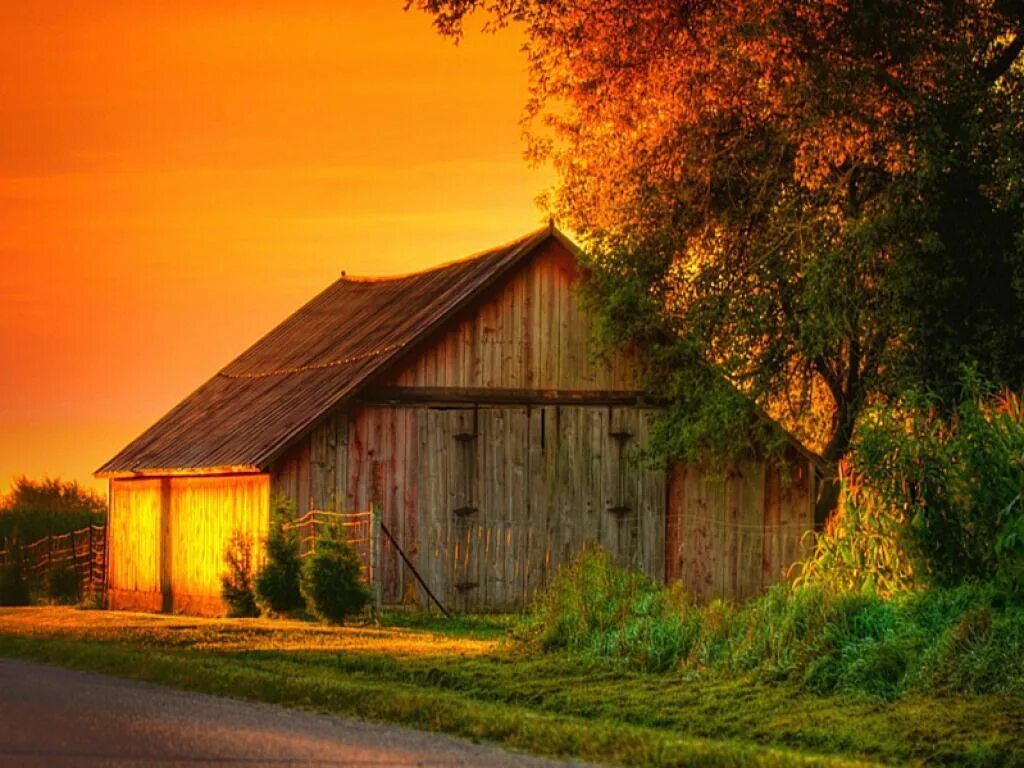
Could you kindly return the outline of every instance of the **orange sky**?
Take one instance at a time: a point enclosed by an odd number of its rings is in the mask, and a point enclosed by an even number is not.
[[[425,15],[402,12],[403,0],[328,0],[268,3],[188,0],[160,3],[34,0],[0,4],[0,258],[0,490],[16,474],[63,476],[92,484],[91,471],[276,322],[338,276],[338,272],[382,274],[421,268],[505,241],[538,225],[544,219],[532,200],[551,182],[550,172],[530,169],[523,160],[518,120],[527,86],[516,33],[470,34],[458,48],[436,36]]]

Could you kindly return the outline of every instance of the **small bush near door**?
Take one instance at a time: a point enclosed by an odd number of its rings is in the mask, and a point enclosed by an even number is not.
[[[305,606],[299,585],[301,565],[299,537],[297,531],[286,526],[293,516],[288,504],[277,504],[275,510],[266,544],[266,563],[256,578],[254,585],[257,604],[264,613],[284,615],[299,611]]]
[[[228,616],[236,618],[257,617],[259,612],[253,587],[252,547],[249,538],[239,532],[235,532],[229,540],[224,556],[226,571],[221,578],[221,596],[228,609]]]
[[[345,541],[340,525],[327,528],[326,535],[317,540],[314,552],[308,556],[303,564],[301,575],[301,589],[308,611],[323,621],[340,624],[347,617],[362,611],[370,601],[370,592],[361,581],[361,565],[355,550]]]

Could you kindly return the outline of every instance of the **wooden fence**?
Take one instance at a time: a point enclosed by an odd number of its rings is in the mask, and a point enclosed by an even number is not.
[[[28,544],[20,545],[6,540],[0,551],[0,564],[19,563],[25,577],[31,579],[42,579],[52,567],[66,564],[70,564],[78,574],[81,580],[83,594],[94,594],[103,592],[105,581],[105,525],[90,525],[83,528],[62,534],[48,535]]]

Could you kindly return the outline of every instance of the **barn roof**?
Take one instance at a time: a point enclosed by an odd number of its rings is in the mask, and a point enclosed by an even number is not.
[[[525,260],[552,237],[566,245],[568,241],[551,225],[500,247],[428,271],[392,278],[347,278],[343,276],[239,356],[96,471],[98,476],[213,471],[255,471],[267,465],[276,455],[338,403],[353,394],[398,356],[424,338]]]

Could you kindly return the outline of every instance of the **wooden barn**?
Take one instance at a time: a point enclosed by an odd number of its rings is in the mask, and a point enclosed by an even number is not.
[[[342,277],[210,379],[96,473],[110,479],[108,594],[110,607],[220,613],[219,582],[227,539],[237,531],[257,542],[266,535],[272,500],[290,497],[298,510],[365,510],[376,504],[389,530],[430,589],[453,611],[519,609],[560,564],[588,543],[599,543],[619,560],[660,580],[680,579],[700,600],[716,596],[749,597],[779,579],[800,552],[801,535],[814,524],[815,458],[794,444],[784,464],[741,460],[728,474],[705,472],[699,464],[650,469],[631,460],[634,448],[643,445],[658,407],[645,400],[629,357],[600,358],[590,339],[590,321],[573,292],[578,277],[572,244],[552,226],[498,248],[421,273],[386,279]],[[385,603],[422,603],[425,595],[397,550],[385,548],[379,570]]]

